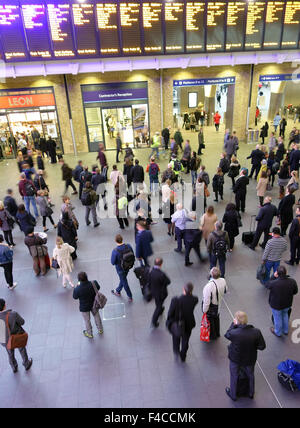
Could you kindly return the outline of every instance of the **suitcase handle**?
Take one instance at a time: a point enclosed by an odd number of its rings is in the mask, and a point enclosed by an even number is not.
[[[250,232],[252,232],[252,231],[253,217],[255,219],[256,217],[256,215],[251,215],[250,226]],[[254,226],[255,224],[255,220],[254,221]],[[254,228],[253,231],[254,233]]]

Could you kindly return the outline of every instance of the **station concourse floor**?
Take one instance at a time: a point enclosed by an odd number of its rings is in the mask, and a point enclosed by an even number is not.
[[[226,408],[299,407],[299,393],[289,393],[278,383],[276,365],[287,358],[300,360],[300,344],[292,343],[292,327],[288,337],[277,338],[270,333],[271,312],[268,302],[268,293],[256,279],[256,270],[261,259],[262,250],[250,251],[241,241],[242,232],[249,230],[250,216],[257,213],[256,181],[252,179],[248,188],[246,211],[242,216],[243,224],[233,252],[227,256],[226,279],[229,289],[221,308],[221,337],[216,341],[206,344],[199,341],[202,290],[207,281],[209,262],[201,264],[196,260],[196,255],[191,252],[192,267],[184,267],[184,255],[175,253],[175,240],[167,235],[166,225],[162,220],[152,227],[154,238],[154,254],[164,258],[163,268],[171,279],[165,312],[157,329],[151,331],[150,323],[155,304],[143,300],[138,282],[132,270],[128,277],[134,300],[129,304],[123,291],[121,299],[111,295],[111,289],[117,286],[118,278],[110,259],[115,234],[120,232],[116,219],[103,219],[99,228],[87,227],[84,221],[84,209],[76,196],[71,196],[80,223],[78,255],[72,276],[75,282],[78,271],[86,271],[90,279],[97,279],[108,299],[104,315],[104,335],[98,336],[94,326],[94,340],[82,336],[83,324],[77,301],[73,300],[71,288],[64,289],[53,270],[44,277],[35,277],[30,256],[23,242],[24,236],[18,229],[14,230],[16,246],[14,252],[14,280],[18,282],[17,288],[12,292],[7,289],[3,273],[0,273],[0,296],[7,301],[7,307],[19,312],[26,322],[25,327],[29,334],[28,355],[34,359],[30,372],[25,372],[18,351],[19,372],[13,375],[4,348],[0,349],[0,407],[22,407],[39,408],[44,407],[163,408]],[[248,313],[249,323],[261,329],[267,344],[266,350],[258,353],[258,363],[256,367],[256,390],[254,401],[243,397],[234,404],[225,393],[225,387],[229,385],[229,361],[227,357],[228,342],[223,335],[231,324],[232,316],[238,309]],[[180,294],[183,286],[188,280],[194,283],[194,293],[200,298],[195,313],[197,325],[192,334],[186,364],[174,362],[171,337],[164,325],[171,298]],[[217,133],[213,128],[205,129],[206,145],[202,159],[212,179],[222,150],[224,127]],[[60,164],[52,165],[46,162],[47,180],[55,207],[54,220],[58,219],[64,185],[61,179]],[[19,202],[20,198],[17,191],[18,171],[15,159],[0,162],[0,198],[4,197],[7,188],[12,187]],[[208,204],[213,203],[220,220],[231,197],[231,179],[225,177],[224,201],[214,203],[212,189]],[[65,155],[65,161],[73,168],[80,158],[89,166],[95,164],[96,152],[77,156]],[[256,145],[241,143],[238,157],[242,166],[251,166],[244,159]],[[300,293],[294,299],[291,321],[300,318]],[[133,220],[130,220],[130,229],[121,232],[126,241],[134,245]],[[138,149],[134,153],[144,166],[150,149]],[[56,233],[51,227],[48,233],[48,245],[50,256],[54,247]],[[296,266],[287,269],[300,285],[300,267]],[[183,132],[184,138],[190,138],[193,148],[197,148],[197,134]],[[107,152],[110,168],[115,160],[115,152]],[[277,206],[278,189],[276,185],[271,193]],[[165,168],[167,160],[160,160],[161,170]],[[43,231],[40,218],[36,231]],[[283,260],[290,258],[288,251]],[[187,182],[191,177],[185,176]]]

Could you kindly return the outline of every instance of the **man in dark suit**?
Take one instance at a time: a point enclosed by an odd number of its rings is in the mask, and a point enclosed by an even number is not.
[[[290,172],[295,171],[299,172],[300,162],[300,151],[297,144],[293,144],[292,147],[292,149],[290,153],[289,160]]]
[[[245,205],[247,189],[247,185],[249,184],[249,179],[246,175],[246,170],[242,169],[240,173],[240,177],[237,180],[233,188],[233,191],[235,194],[236,209],[239,213],[240,208],[242,212],[245,212]]]
[[[251,158],[251,162],[252,166],[249,178],[252,178],[255,170],[255,179],[257,179],[258,174],[261,167],[261,162],[264,157],[264,154],[262,150],[260,150],[260,145],[257,145],[255,150],[253,150],[249,156],[246,158],[249,159]]]
[[[135,166],[132,168],[131,173],[132,181],[134,184],[134,191],[135,195],[137,193],[137,189],[139,184],[143,184],[144,180],[144,170],[142,166],[140,165],[139,164],[139,160],[137,159],[135,159]]]
[[[225,335],[225,336],[231,343],[228,348],[228,357],[230,361],[230,388],[226,387],[225,392],[233,401],[237,401],[237,386],[240,369],[243,368],[249,380],[249,398],[254,398],[254,370],[257,357],[257,350],[264,350],[266,346],[264,339],[260,330],[251,325],[248,324],[248,319],[246,313],[239,311],[235,315],[233,322]]]
[[[196,324],[194,314],[194,309],[198,302],[198,297],[192,295],[193,289],[194,288],[192,283],[187,283],[183,289],[183,294],[179,297],[175,297],[172,299],[168,314],[166,325],[172,335],[173,341],[173,351],[176,358],[180,357],[182,362],[185,362],[186,358],[187,351],[189,346],[189,341],[191,334],[192,330]],[[183,321],[183,330],[181,335],[178,335],[175,326],[175,322]]]
[[[196,212],[190,212],[188,217],[192,220],[187,222],[184,233],[185,253],[185,266],[190,266],[194,263],[190,261],[189,256],[192,249],[194,249],[200,261],[204,261],[200,251],[200,244],[202,236],[202,232],[199,229],[199,225],[196,224]]]
[[[290,244],[290,260],[285,262],[289,265],[293,266],[295,262],[298,266],[300,259],[300,207],[297,207],[296,212],[296,216],[292,222],[289,232]]]
[[[270,237],[270,231],[274,217],[277,216],[277,209],[275,205],[271,204],[272,200],[271,196],[267,196],[264,200],[264,204],[262,208],[260,208],[259,212],[256,218],[257,223],[258,222],[255,234],[252,242],[249,246],[250,249],[254,250],[258,243],[263,232],[264,234],[264,239],[263,244],[259,244],[263,248],[265,248],[267,242]]]
[[[171,281],[165,273],[161,270],[163,262],[163,259],[159,258],[155,258],[154,266],[149,275],[149,285],[152,295],[154,298],[156,307],[154,312],[152,318],[151,326],[155,328],[159,327],[158,319],[165,309],[163,305],[164,301],[168,295],[167,288]]]
[[[144,263],[145,266],[149,266],[148,261],[148,257],[150,257],[153,253],[152,247],[151,244],[153,242],[153,238],[152,233],[150,230],[146,230],[146,222],[142,221],[138,221],[136,225],[137,230],[136,239],[136,258],[140,261],[141,265]]]

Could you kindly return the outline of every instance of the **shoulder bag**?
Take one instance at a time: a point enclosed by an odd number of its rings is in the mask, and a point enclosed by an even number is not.
[[[211,302],[209,308],[207,312],[207,315],[210,317],[216,318],[218,317],[219,299],[219,295],[217,286],[215,282],[216,281],[212,281],[215,285],[216,291],[216,295],[218,304],[216,305],[212,303],[212,292],[211,295]]]
[[[211,341],[210,340],[210,323],[207,317],[207,315],[208,314],[204,313],[202,319],[200,331],[200,341],[207,342]]]
[[[8,341],[6,347],[9,350],[13,350],[17,348],[25,348],[27,344],[28,338],[28,334],[24,331],[23,333],[15,334],[11,334],[8,321],[9,317],[9,313],[7,313],[6,318],[6,325],[8,330],[8,334],[9,336]]]
[[[107,300],[106,296],[99,291],[97,289],[96,285],[94,281],[92,281],[92,285],[94,289],[95,293],[95,297],[92,310],[92,313],[95,314],[101,309],[103,309],[106,304]]]

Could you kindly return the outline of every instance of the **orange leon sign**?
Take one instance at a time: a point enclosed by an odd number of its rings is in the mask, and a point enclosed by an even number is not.
[[[33,107],[48,106],[55,106],[55,100],[53,94],[36,94],[34,95],[28,95],[8,96],[0,97],[0,109],[23,108]]]

